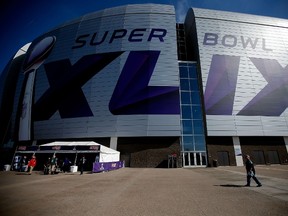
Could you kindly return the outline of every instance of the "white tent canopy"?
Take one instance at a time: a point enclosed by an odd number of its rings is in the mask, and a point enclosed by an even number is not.
[[[16,149],[15,153],[31,153],[35,154],[40,153],[69,153],[76,154],[75,162],[76,162],[77,156],[80,153],[99,153],[99,161],[97,162],[116,162],[120,160],[120,152],[107,147],[95,142],[91,141],[57,141],[49,143],[40,145],[41,146],[29,146],[34,148],[30,149],[25,146],[20,146]],[[69,147],[71,148],[66,148]]]
[[[91,141],[78,141],[80,142],[76,141],[70,141],[72,142],[66,141],[56,141],[54,142],[53,142],[45,144],[39,145],[42,146],[91,146],[93,145],[98,146],[102,146],[101,144]],[[113,151],[115,151],[114,149]]]
[[[120,152],[113,149],[107,147],[98,143],[91,141],[78,141],[80,142],[74,141],[69,142],[67,141],[57,141],[53,142],[41,145],[39,146],[73,146],[77,147],[78,146],[99,146],[99,151],[100,153],[99,158],[99,162],[115,162],[120,160]],[[76,149],[75,153],[80,153],[85,151],[77,151]],[[86,150],[85,152],[87,152]],[[93,152],[92,150],[91,152]]]
[[[101,145],[100,150],[100,158],[99,162],[115,162],[120,161],[120,152],[112,149],[105,146]]]

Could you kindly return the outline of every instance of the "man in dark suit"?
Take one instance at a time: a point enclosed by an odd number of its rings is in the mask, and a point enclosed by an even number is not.
[[[80,160],[79,162],[80,174],[81,175],[82,175],[86,164],[86,159],[84,155],[83,155]]]
[[[256,174],[255,170],[254,165],[249,155],[246,155],[246,161],[245,163],[247,175],[247,184],[244,186],[250,186],[251,178],[251,176],[256,183],[257,183],[257,187],[261,187],[262,185],[255,175]]]

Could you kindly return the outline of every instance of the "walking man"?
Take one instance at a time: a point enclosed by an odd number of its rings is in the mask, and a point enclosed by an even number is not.
[[[256,175],[255,169],[252,160],[251,160],[249,155],[246,155],[246,161],[245,163],[247,175],[247,183],[248,184],[244,185],[249,187],[251,182],[251,176],[256,183],[257,183],[257,187],[261,187],[262,185],[255,175]]]

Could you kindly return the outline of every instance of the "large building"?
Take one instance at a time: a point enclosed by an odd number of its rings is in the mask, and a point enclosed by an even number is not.
[[[243,154],[251,154],[257,164],[283,164],[288,162],[288,67],[288,20],[201,9],[189,9],[184,23],[176,23],[175,12],[173,6],[165,5],[145,4],[123,6],[104,10],[87,15],[66,23],[40,36],[26,46],[28,52],[20,52],[9,62],[1,77],[0,113],[1,123],[1,153],[6,155],[1,163],[7,163],[18,146],[33,146],[54,141],[94,141],[119,151],[127,166],[136,167],[167,167],[169,155],[178,155],[178,166],[189,167],[224,165],[243,165]]]

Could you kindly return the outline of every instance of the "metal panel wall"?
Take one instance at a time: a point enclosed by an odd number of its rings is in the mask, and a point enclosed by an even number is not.
[[[286,136],[288,133],[288,72],[287,68],[288,62],[288,20],[226,12],[200,9],[193,9],[195,16],[200,59],[207,122],[208,136]],[[191,19],[184,22],[193,23]]]
[[[179,97],[179,72],[177,59],[175,11],[172,6],[148,4],[144,5],[131,5],[108,9],[90,14],[65,24],[42,36],[52,35],[56,37],[56,43],[45,64],[38,69],[35,86],[34,123],[34,133],[35,139],[57,139],[64,138],[140,136],[180,136]],[[48,109],[39,110],[45,100],[50,100]],[[104,66],[99,71],[99,65]],[[94,65],[93,61],[100,62]],[[143,86],[142,91],[139,87]]]

